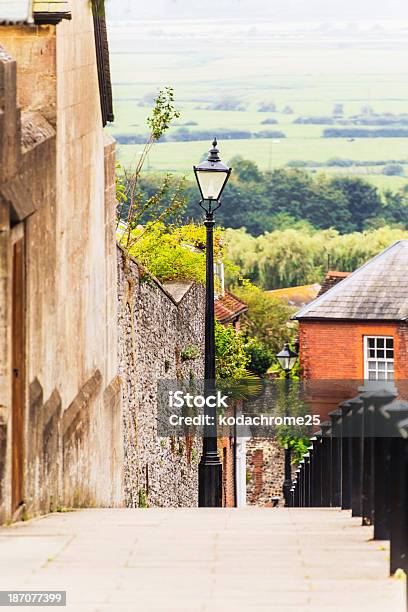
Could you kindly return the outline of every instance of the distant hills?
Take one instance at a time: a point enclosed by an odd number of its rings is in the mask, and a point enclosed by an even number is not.
[[[381,0],[333,0],[329,2],[325,0],[291,0],[204,0],[150,0],[146,2],[140,2],[136,0],[107,0],[107,6],[108,16],[112,19],[133,19],[137,20],[152,19],[195,19],[221,19],[230,18],[234,19],[263,18],[279,21],[341,20],[371,20],[380,19],[395,20],[408,19],[408,3],[398,0],[389,0],[385,3]]]

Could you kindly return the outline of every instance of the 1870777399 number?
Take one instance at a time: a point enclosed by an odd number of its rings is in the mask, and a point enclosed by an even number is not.
[[[4,607],[21,606],[66,606],[66,591],[0,591],[0,606]]]

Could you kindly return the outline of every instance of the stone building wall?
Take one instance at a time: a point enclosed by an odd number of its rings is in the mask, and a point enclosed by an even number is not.
[[[161,379],[173,380],[194,378],[203,380],[204,373],[204,322],[205,292],[203,286],[193,283],[171,283],[163,285],[139,267],[137,263],[118,248],[119,324],[119,366],[123,383],[123,398],[125,449],[125,501],[128,506],[196,506],[198,501],[198,465],[202,448],[202,439],[157,437],[157,382]],[[199,358],[183,361],[183,353],[190,347],[198,348]]]
[[[284,451],[279,445],[277,441],[272,439],[253,438],[247,442],[247,505],[268,506],[272,505],[272,497],[279,497],[279,506],[284,505],[283,491],[285,458]]]
[[[0,160],[11,160],[0,168],[0,324],[1,334],[0,377],[0,521],[20,516],[23,511],[29,516],[64,506],[113,506],[123,504],[122,470],[123,458],[121,396],[117,359],[117,303],[115,226],[114,145],[109,139],[105,140],[102,127],[92,13],[89,0],[75,0],[71,5],[73,18],[56,26],[0,26],[0,40],[9,53],[5,59],[0,52],[0,124],[8,128],[0,132]],[[24,282],[23,295],[25,315],[21,327],[24,336],[24,364],[18,375],[24,376],[24,396],[22,444],[15,442],[15,406],[11,373],[12,341],[12,316],[17,306],[12,299],[13,271],[13,246],[18,240],[23,246]],[[24,464],[21,503],[12,503],[14,454],[21,452]]]

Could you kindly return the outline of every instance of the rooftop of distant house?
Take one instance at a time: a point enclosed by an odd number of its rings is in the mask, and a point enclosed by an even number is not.
[[[351,274],[342,279],[310,303],[297,312],[294,318],[300,320],[319,320],[323,319],[340,320],[404,321],[408,320],[408,240],[402,240],[395,243],[370,260]]]
[[[216,298],[215,303],[215,315],[217,320],[221,323],[228,323],[233,321],[248,310],[248,306],[233,294],[227,291],[225,291],[223,295]]]
[[[265,292],[270,296],[286,300],[290,306],[300,308],[306,305],[315,299],[321,289],[320,284],[316,283],[314,284],[291,287],[272,290]]]

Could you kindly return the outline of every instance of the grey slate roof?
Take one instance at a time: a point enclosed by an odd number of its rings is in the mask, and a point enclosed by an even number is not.
[[[23,23],[32,22],[32,0],[0,0],[0,23]]]
[[[294,318],[300,320],[309,319],[360,320],[371,320],[402,321],[408,319],[408,240],[401,240],[392,245],[358,269],[352,274],[296,313]]]

